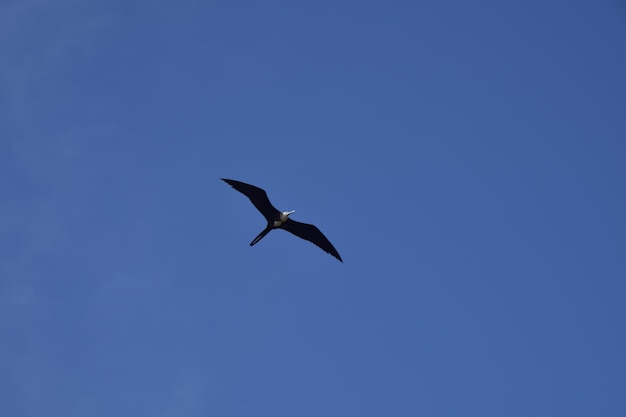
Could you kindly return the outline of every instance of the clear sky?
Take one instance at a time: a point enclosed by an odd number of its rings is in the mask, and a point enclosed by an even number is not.
[[[188,1],[2,0],[0,12],[0,415],[8,417],[270,416],[564,416],[626,416],[626,2],[620,1],[533,0],[519,1]],[[277,209],[297,210],[292,218],[317,225],[342,254],[343,264],[311,244],[278,229],[252,248],[248,245],[266,223],[247,199],[221,181],[222,176],[264,187]]]

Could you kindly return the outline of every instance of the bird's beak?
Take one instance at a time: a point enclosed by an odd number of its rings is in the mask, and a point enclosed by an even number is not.
[[[295,212],[295,210],[294,210],[287,212],[287,215],[289,215]]]

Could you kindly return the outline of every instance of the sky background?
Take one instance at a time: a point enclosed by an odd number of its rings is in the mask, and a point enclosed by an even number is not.
[[[626,416],[626,5],[623,1],[530,0],[522,1],[188,1],[2,0],[0,10],[0,416],[158,416],[582,416]],[[248,245],[266,223],[247,199],[221,181],[223,176],[263,187],[279,210],[298,210],[292,218],[317,225],[341,253],[343,264],[310,243],[276,230],[252,249]]]

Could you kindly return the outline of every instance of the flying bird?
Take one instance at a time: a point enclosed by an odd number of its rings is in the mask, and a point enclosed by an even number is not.
[[[303,239],[310,241],[326,252],[337,258],[339,261],[343,262],[338,252],[335,248],[316,226],[299,222],[289,218],[289,215],[295,212],[295,210],[281,212],[274,207],[269,200],[265,191],[258,187],[234,180],[221,178],[235,189],[248,197],[254,206],[258,209],[268,222],[266,228],[250,243],[250,247],[256,244],[272,230],[279,228],[287,231]]]

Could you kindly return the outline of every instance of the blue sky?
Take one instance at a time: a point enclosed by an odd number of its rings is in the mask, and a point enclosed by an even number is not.
[[[626,6],[621,1],[419,2],[345,1],[312,2],[4,0],[0,5],[0,329],[0,416],[622,416],[626,414],[626,192]],[[279,210],[297,210],[293,219],[316,224],[335,245],[346,263],[283,231],[274,231],[252,249],[247,245],[266,224],[248,200],[219,180],[223,176],[263,187]]]

